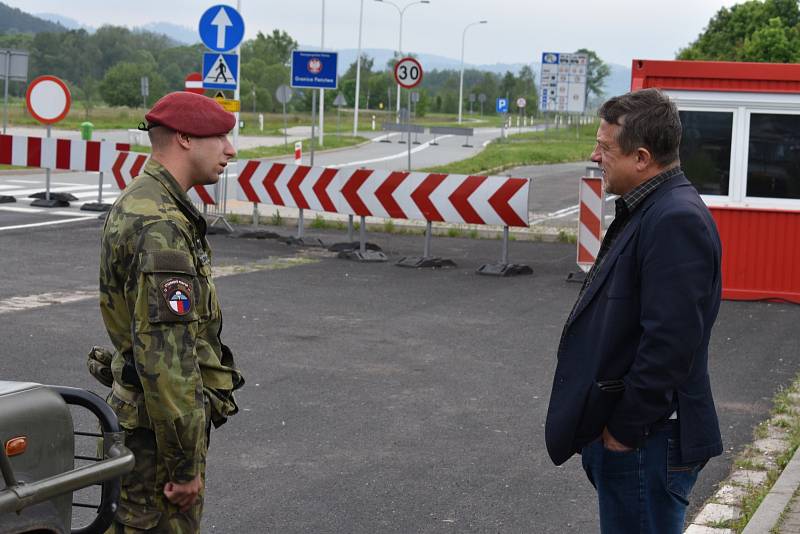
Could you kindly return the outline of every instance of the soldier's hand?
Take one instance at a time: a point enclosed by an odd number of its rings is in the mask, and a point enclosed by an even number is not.
[[[171,503],[179,507],[181,512],[186,512],[195,502],[200,492],[203,488],[203,483],[199,473],[193,480],[185,484],[181,484],[173,482],[169,482],[165,485],[163,490],[164,494]]]

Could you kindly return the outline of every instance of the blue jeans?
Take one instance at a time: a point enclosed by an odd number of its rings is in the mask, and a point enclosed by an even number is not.
[[[582,461],[585,472],[598,493],[601,533],[606,534],[680,534],[683,529],[688,498],[699,473],[707,461],[687,463],[682,461],[680,447],[679,424],[674,420],[654,426],[642,447],[626,452],[615,452],[606,449],[599,438],[582,449]]]

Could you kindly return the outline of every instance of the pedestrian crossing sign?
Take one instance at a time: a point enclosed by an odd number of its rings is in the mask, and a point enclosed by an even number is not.
[[[238,62],[239,56],[236,54],[226,54],[211,52],[213,53],[204,53],[203,62],[203,87],[206,89],[226,89],[235,90],[238,84]]]

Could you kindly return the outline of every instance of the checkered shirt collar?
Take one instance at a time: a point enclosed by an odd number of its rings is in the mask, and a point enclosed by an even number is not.
[[[649,195],[661,185],[676,176],[682,173],[680,164],[651,178],[644,182],[625,194],[616,201],[618,207],[621,200],[628,213],[632,213],[644,200]]]

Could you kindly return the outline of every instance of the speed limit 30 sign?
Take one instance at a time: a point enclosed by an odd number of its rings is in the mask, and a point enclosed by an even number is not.
[[[423,71],[420,63],[414,57],[406,57],[399,60],[394,67],[394,76],[397,84],[406,89],[412,89],[421,83],[423,76]]]

